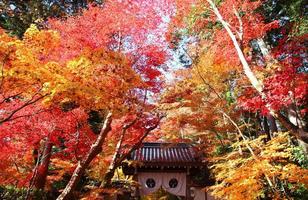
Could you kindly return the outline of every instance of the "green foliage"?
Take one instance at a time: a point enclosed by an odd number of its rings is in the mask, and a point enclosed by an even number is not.
[[[5,200],[24,200],[26,196],[27,192],[27,188],[17,188],[13,186],[0,186],[0,199]],[[51,199],[49,195],[43,191],[39,190],[33,190],[30,195],[32,198],[32,200],[49,200]]]
[[[176,100],[178,102],[182,102],[184,99],[181,97],[177,97]]]
[[[291,21],[297,21],[299,17],[303,16],[304,12],[305,6],[304,7],[305,1],[303,0],[278,0],[274,1],[272,0],[268,0],[262,5],[262,9],[261,11],[269,20],[269,18],[273,19],[277,19],[282,16],[287,16],[289,17]]]
[[[214,155],[219,156],[219,155],[223,155],[223,154],[231,152],[233,150],[232,146],[228,145],[219,145],[215,147]]]
[[[295,30],[296,30],[294,33],[295,36],[300,36],[308,33],[308,17],[307,15],[304,17],[300,18],[295,26],[296,26]]]
[[[1,2],[0,7],[2,14],[0,18],[1,27],[11,32],[11,34],[21,37],[25,31],[29,28],[32,23],[36,23],[40,20],[45,20],[49,16],[56,16],[54,17],[60,16],[61,12],[60,6],[56,3],[50,6],[42,1],[34,0],[29,2],[27,1],[5,1],[7,0]]]
[[[291,195],[294,200],[297,200],[308,199],[308,189],[304,186],[306,185],[300,184],[296,184],[296,185],[289,183],[288,183],[286,188],[289,192],[292,191],[292,194]]]
[[[233,96],[232,97],[232,92],[231,91],[227,91],[226,93],[226,97],[225,97],[229,105],[230,104],[231,104],[235,102],[235,100]]]
[[[308,169],[308,158],[303,149],[301,148],[303,147],[294,147],[292,151],[292,160],[298,163],[299,163],[300,166],[306,169]]]
[[[305,34],[308,33],[308,23],[307,8],[305,5],[305,1],[303,0],[279,0],[275,1],[271,0],[268,0],[263,4],[261,12],[262,12],[266,19],[266,20],[270,21],[277,20],[281,20],[282,24],[285,24],[285,22],[289,22],[293,24],[293,26],[292,30],[290,34],[294,36],[300,36]]]
[[[12,34],[21,37],[31,24],[36,24],[40,26],[44,26],[44,22],[46,21],[48,17],[65,17],[65,16],[78,13],[81,9],[86,7],[89,2],[94,2],[99,4],[103,2],[98,0],[96,1],[88,1],[84,0],[78,1],[75,0],[71,1],[47,0],[43,1],[39,0],[23,1],[16,1],[4,0],[0,2],[0,9],[1,13],[0,18],[0,26],[8,31]]]

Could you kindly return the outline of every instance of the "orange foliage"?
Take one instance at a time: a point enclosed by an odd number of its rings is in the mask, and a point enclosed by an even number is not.
[[[307,188],[308,184],[308,169],[301,167],[298,163],[294,162],[293,154],[293,150],[295,146],[290,143],[291,139],[288,133],[282,133],[265,144],[264,139],[264,135],[254,140],[248,142],[257,158],[254,158],[244,147],[242,155],[237,148],[245,142],[234,143],[233,146],[234,150],[224,156],[215,158],[213,169],[217,183],[216,185],[209,188],[212,190],[212,194],[219,198],[226,199],[255,199],[265,197],[279,197],[279,199],[289,198],[288,193],[293,191],[302,185]],[[272,187],[265,177],[266,175],[272,183]],[[288,184],[292,184],[294,188],[288,188]],[[280,192],[282,188],[285,192]]]
[[[55,31],[39,31],[35,26],[31,26],[26,32],[23,40],[9,39],[5,35],[1,37],[1,43],[2,44],[1,54],[7,53],[8,58],[4,63],[4,79],[3,90],[12,93],[19,93],[21,90],[25,96],[29,96],[38,91],[43,95],[47,95],[44,101],[47,104],[58,104],[62,102],[72,102],[87,109],[110,109],[116,111],[123,109],[124,103],[128,99],[127,92],[132,89],[138,87],[142,87],[142,82],[140,78],[132,68],[130,63],[123,54],[101,49],[94,51],[84,51],[77,57],[63,64],[60,63],[55,60],[51,60],[47,57],[51,52],[55,51],[58,46],[60,41],[59,34]]]

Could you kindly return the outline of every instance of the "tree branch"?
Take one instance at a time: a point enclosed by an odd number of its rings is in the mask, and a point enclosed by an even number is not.
[[[101,152],[103,143],[105,142],[105,139],[110,130],[111,130],[112,114],[110,111],[107,115],[102,128],[95,142],[92,144],[90,149],[85,157],[80,161],[78,161],[78,163],[72,175],[70,180],[63,191],[56,200],[67,200],[72,198],[75,187],[76,188],[77,184],[79,181],[84,172],[92,160]]]
[[[5,122],[12,120],[13,116],[18,112],[24,108],[32,104],[34,104],[48,95],[50,94],[41,95],[40,97],[39,97],[35,99],[35,96],[39,93],[36,93],[31,99],[27,101],[21,106],[13,111],[6,117],[2,119],[0,119],[0,125],[4,123]],[[18,118],[17,116],[15,119]]]

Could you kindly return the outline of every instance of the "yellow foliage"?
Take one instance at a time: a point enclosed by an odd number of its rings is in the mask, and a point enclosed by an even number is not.
[[[243,152],[242,154],[236,150],[239,145],[243,147],[243,142],[238,142],[233,145],[234,151],[222,157],[218,158],[213,166],[213,170],[217,184],[211,188],[212,194],[219,198],[226,199],[240,199],[256,199],[267,196],[278,197],[281,199],[287,198],[286,194],[279,192],[281,185],[288,183],[295,184],[293,185],[303,184],[307,189],[308,183],[308,170],[301,167],[291,162],[292,156],[292,147],[294,147],[290,142],[291,139],[288,133],[279,133],[277,137],[266,143],[264,141],[264,137],[260,137],[254,140],[248,141],[248,145],[252,148],[256,157],[253,157],[247,149],[243,148]],[[270,186],[266,176],[267,176],[274,186]]]
[[[58,159],[54,158],[56,159],[51,159],[51,161],[50,165],[52,168],[51,172],[52,172],[47,178],[47,182],[50,187],[50,184],[56,181],[58,181],[62,180],[64,175],[66,174],[70,174],[72,169],[74,169],[75,165],[74,163],[67,161]]]
[[[191,69],[185,71],[184,79],[179,81],[171,87],[166,90],[162,97],[161,109],[168,110],[167,114],[167,118],[165,122],[162,126],[164,133],[168,134],[168,138],[178,137],[179,132],[179,128],[190,129],[187,126],[194,128],[198,136],[198,132],[209,133],[214,137],[218,133],[225,135],[235,129],[228,120],[225,120],[222,113],[226,113],[236,119],[239,115],[235,111],[235,106],[226,94],[230,91],[231,86],[228,82],[236,68],[233,69],[223,64],[218,64],[214,63],[214,56],[208,53],[204,53],[198,57],[197,62],[193,65]],[[183,74],[182,70],[179,74]]]
[[[51,30],[46,30],[40,31],[33,23],[27,30],[24,34],[24,38],[23,39],[24,43],[27,44],[27,48],[31,48],[31,53],[41,54],[41,56],[46,56],[52,52],[55,48],[59,46],[60,42],[60,36],[58,32]]]
[[[106,109],[113,110],[115,114],[120,111],[125,111],[125,102],[130,98],[134,98],[129,93],[132,89],[144,87],[141,78],[132,68],[131,64],[123,54],[102,49],[94,50],[86,50],[78,56],[68,61],[64,61],[52,54],[60,44],[60,36],[58,32],[50,30],[40,30],[33,25],[26,31],[22,40],[11,38],[5,34],[0,35],[0,56],[8,58],[2,61],[4,66],[4,71],[3,75],[5,81],[3,90],[13,93],[18,93],[22,92],[24,97],[28,96],[31,97],[35,94],[46,95],[43,102],[48,105],[51,104],[58,104],[64,101],[70,101],[87,109]]]
[[[223,64],[218,64],[214,63],[214,56],[209,53],[204,53],[206,54],[201,55],[198,61],[193,67],[191,73],[191,82],[196,84],[198,85],[202,85],[206,87],[210,86],[218,92],[226,91],[229,88],[226,88],[227,84],[225,84],[225,82],[228,78],[229,77],[231,72],[236,70],[235,69],[234,67],[233,70],[230,66],[226,66]]]

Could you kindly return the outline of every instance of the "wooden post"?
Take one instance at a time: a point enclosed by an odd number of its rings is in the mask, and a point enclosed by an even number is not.
[[[140,200],[141,199],[139,187],[136,187],[135,192],[135,196],[131,199],[136,200]],[[132,179],[136,182],[138,182],[138,171],[136,166],[135,169],[134,174]]]
[[[193,197],[191,197],[191,193],[190,189],[192,185],[192,182],[190,176],[190,167],[187,167],[186,180],[186,195],[185,199],[188,200],[193,200]]]

